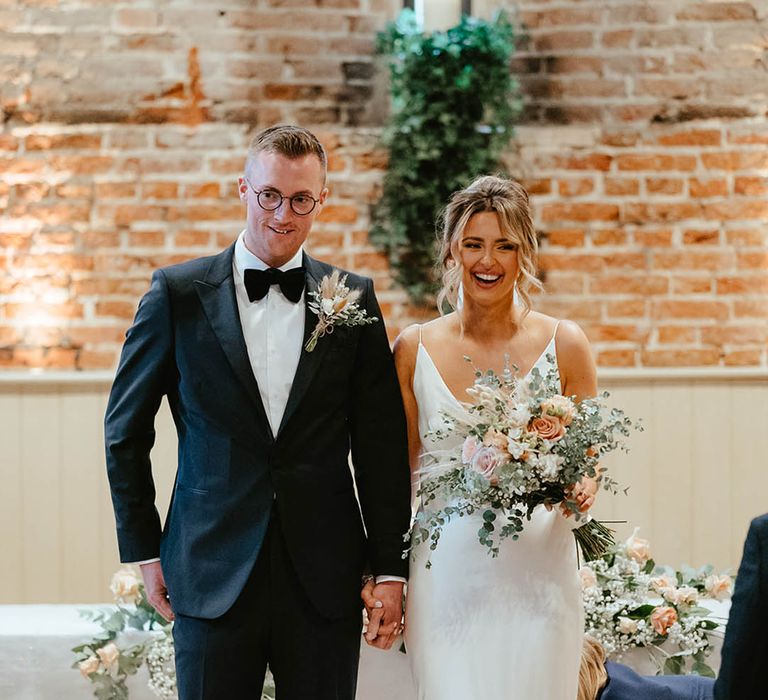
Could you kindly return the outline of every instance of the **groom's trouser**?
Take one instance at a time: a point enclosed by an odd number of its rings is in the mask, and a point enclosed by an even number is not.
[[[242,592],[232,607],[218,619],[203,619],[177,615],[173,630],[176,659],[177,682],[180,700],[259,700],[267,664],[273,673],[278,699],[283,700],[354,700],[361,638],[361,612],[347,618],[330,620],[321,616],[310,603],[290,561],[275,508],[263,546],[253,570]]]

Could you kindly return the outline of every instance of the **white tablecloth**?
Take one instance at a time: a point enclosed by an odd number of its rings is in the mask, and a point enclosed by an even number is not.
[[[0,605],[0,699],[5,700],[83,700],[93,697],[90,684],[77,670],[70,668],[75,658],[70,649],[100,632],[99,627],[79,616],[78,610],[89,606],[65,605]],[[362,644],[358,688],[358,700],[411,700],[415,697],[407,657],[394,648],[387,653]],[[130,700],[153,700],[155,696],[148,690],[146,670],[142,669],[138,675],[129,680]],[[640,672],[652,674],[655,670],[645,651],[635,650],[623,660]],[[729,602],[707,601],[703,604],[725,620],[730,606]],[[719,669],[721,639],[719,635],[715,641],[716,651],[708,661],[715,670]]]

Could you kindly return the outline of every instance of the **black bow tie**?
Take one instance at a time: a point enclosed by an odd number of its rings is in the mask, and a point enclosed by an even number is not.
[[[278,285],[286,298],[295,303],[299,301],[305,286],[305,267],[298,267],[286,271],[270,268],[266,270],[246,269],[244,273],[244,281],[249,300],[251,302],[262,299],[267,293],[271,285]]]

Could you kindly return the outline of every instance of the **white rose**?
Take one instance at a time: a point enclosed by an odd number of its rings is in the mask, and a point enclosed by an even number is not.
[[[531,417],[531,413],[527,405],[522,403],[517,403],[509,408],[509,420],[512,425],[517,427],[526,426],[530,420]]]
[[[730,576],[724,575],[710,575],[704,580],[705,589],[708,595],[713,598],[719,600],[730,598],[732,591],[732,580]]]
[[[333,314],[334,308],[334,299],[324,298],[321,301],[321,306],[324,314],[329,315]]]
[[[619,618],[619,629],[622,634],[632,634],[636,633],[638,628],[638,624],[636,620],[623,616]]]
[[[110,590],[119,601],[130,604],[135,604],[139,598],[140,590],[140,582],[135,572],[132,569],[126,568],[120,570],[113,575],[110,586]]]
[[[520,459],[527,448],[527,444],[518,441],[518,436],[513,437],[510,433],[507,438],[507,450],[514,459]]]
[[[676,580],[665,574],[651,578],[649,582],[650,586],[660,594],[663,589],[676,588]]]
[[[111,669],[118,659],[120,652],[117,646],[112,642],[111,642],[97,650],[97,654],[106,668],[111,670]]]
[[[90,674],[97,672],[99,668],[100,662],[98,656],[92,655],[86,659],[78,664],[78,668],[83,676],[86,678],[88,678]]]
[[[552,454],[539,455],[538,465],[541,470],[542,479],[551,481],[555,481],[560,471],[560,468],[564,461],[563,456]]]
[[[627,556],[639,563],[643,564],[651,558],[649,540],[637,537],[640,528],[636,527],[632,535],[625,542],[625,547]]]

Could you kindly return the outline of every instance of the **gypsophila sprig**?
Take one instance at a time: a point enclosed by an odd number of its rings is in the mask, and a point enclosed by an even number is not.
[[[309,302],[309,307],[318,317],[317,323],[305,347],[307,352],[312,352],[315,348],[318,340],[327,334],[331,334],[336,326],[343,326],[350,327],[371,324],[378,321],[378,317],[369,317],[366,310],[360,308],[356,305],[361,293],[359,290],[353,290],[346,286],[347,275],[341,278],[339,270],[334,270],[330,277],[326,275],[322,278],[317,290],[309,293],[313,300]]]
[[[585,615],[585,633],[599,641],[613,660],[620,660],[626,652],[637,647],[646,649],[661,673],[670,674],[692,673],[713,678],[715,673],[706,661],[712,650],[709,634],[721,624],[709,609],[699,603],[703,599],[723,600],[730,597],[732,586],[731,576],[714,574],[711,565],[695,570],[685,567],[681,570],[657,566],[651,557],[649,541],[638,537],[638,527],[631,537],[611,548],[603,557],[587,563],[580,569]]]
[[[507,365],[501,375],[491,371],[475,371],[476,381],[467,391],[473,402],[443,413],[444,427],[429,435],[439,441],[453,433],[464,441],[458,451],[424,454],[418,493],[423,503],[406,538],[411,543],[404,556],[418,544],[428,541],[430,550],[437,549],[443,526],[451,519],[481,511],[483,524],[478,533],[479,541],[493,557],[498,555],[500,543],[507,538],[518,539],[536,506],[556,507],[563,503],[577,521],[585,518],[586,524],[573,531],[587,560],[599,556],[613,541],[610,531],[597,521],[584,516],[570,496],[571,488],[585,477],[595,478],[606,490],[616,493],[619,485],[598,467],[599,457],[619,448],[627,450],[622,440],[636,425],[617,408],[608,409],[604,402],[608,395],[578,401],[560,394],[560,382],[554,358],[549,355],[550,369],[543,375],[537,367],[522,379]]]

